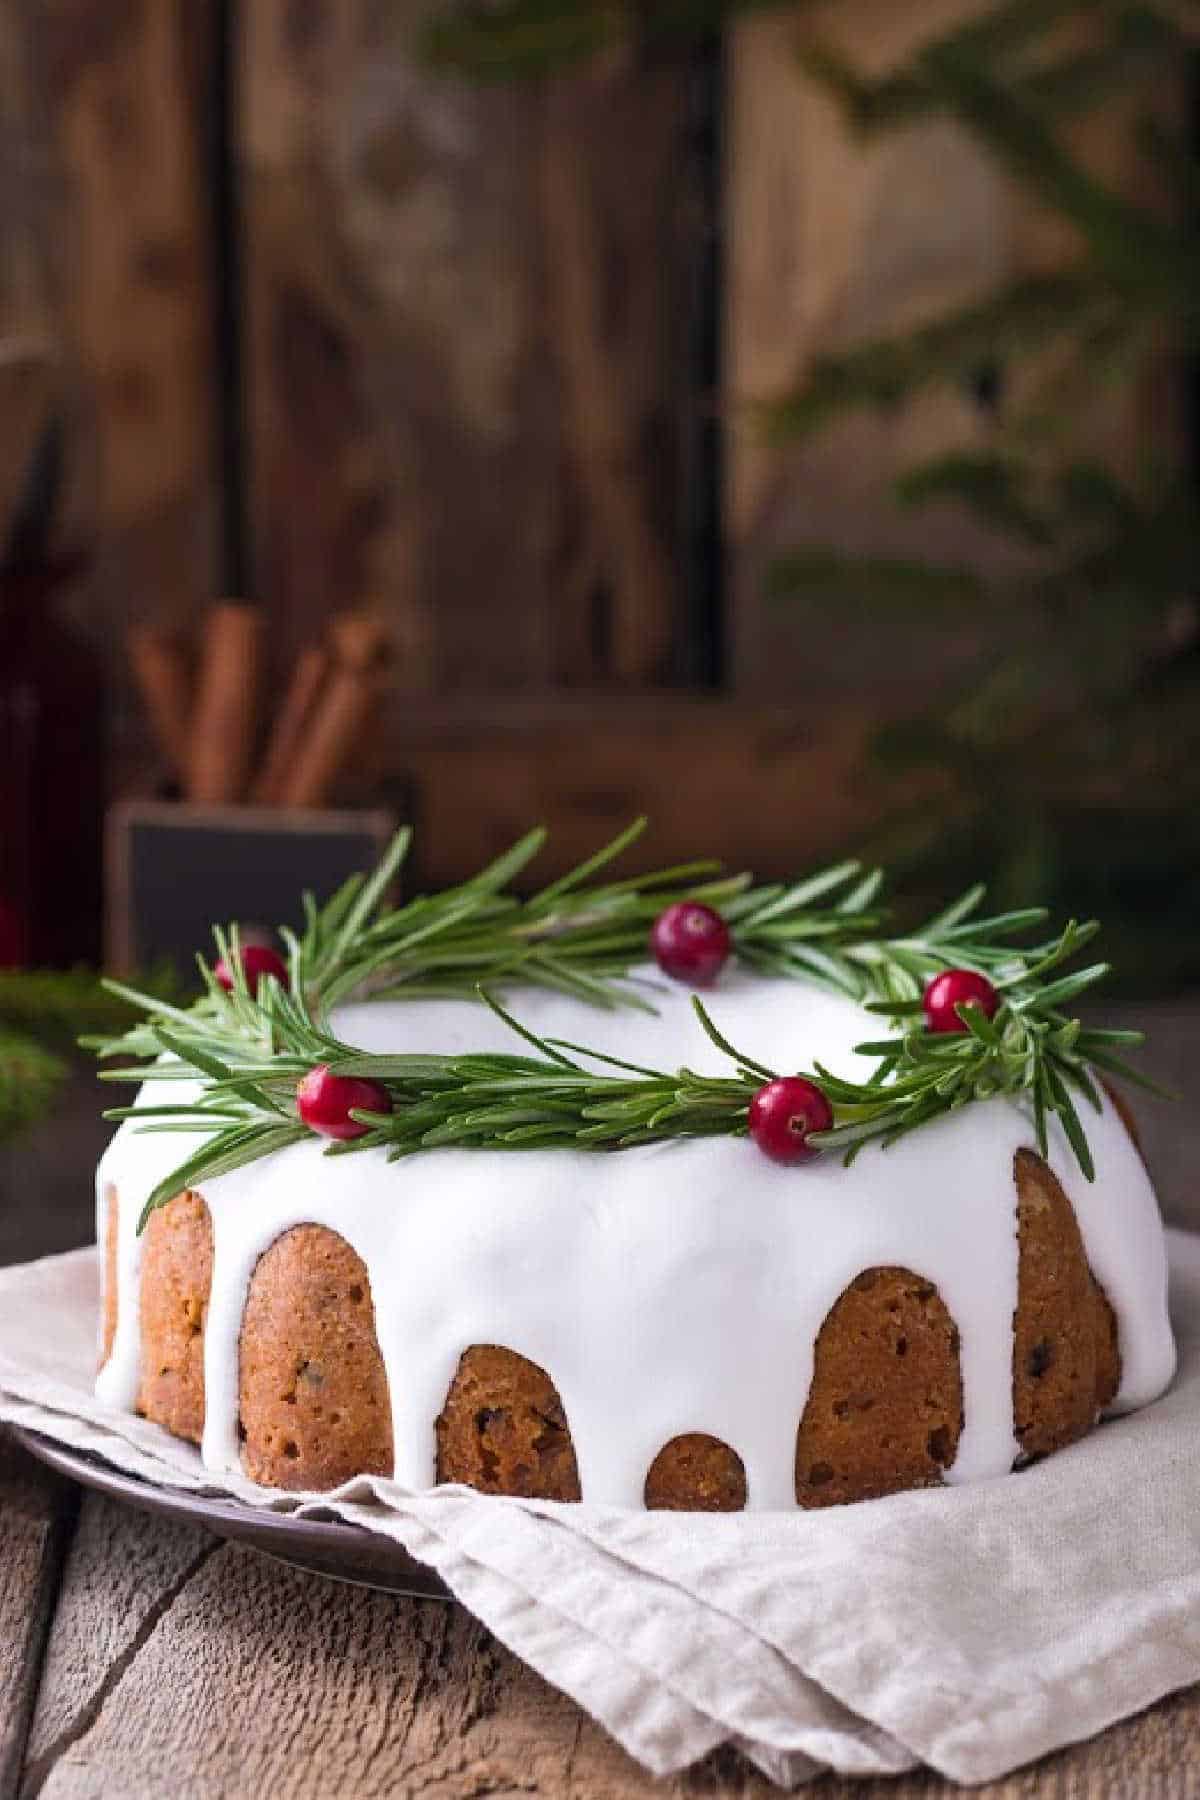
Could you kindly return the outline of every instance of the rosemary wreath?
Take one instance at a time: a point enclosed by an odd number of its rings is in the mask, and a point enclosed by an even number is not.
[[[382,1148],[391,1159],[434,1147],[621,1149],[668,1139],[746,1135],[755,1131],[755,1104],[771,1085],[810,1088],[821,1099],[823,1128],[804,1131],[796,1153],[841,1152],[847,1164],[871,1140],[884,1146],[965,1104],[1002,1095],[1028,1095],[1043,1155],[1049,1115],[1057,1116],[1086,1178],[1095,1174],[1077,1100],[1099,1110],[1098,1079],[1111,1073],[1153,1089],[1121,1056],[1142,1034],[1087,1027],[1063,1010],[1107,973],[1106,963],[1061,972],[1099,927],[1073,921],[1052,937],[1017,949],[1012,942],[1046,924],[1042,907],[979,917],[985,890],[976,886],[914,934],[882,936],[881,872],[847,860],[792,885],[759,886],[708,861],[676,866],[629,882],[596,879],[645,829],[641,820],[567,875],[523,901],[508,889],[545,840],[537,830],[462,886],[392,907],[386,897],[410,846],[410,832],[400,832],[373,875],[352,877],[322,908],[306,895],[304,932],[280,931],[287,953],[285,979],[249,977],[235,928],[214,931],[219,962],[199,965],[205,992],[189,1008],[109,982],[146,1017],[119,1037],[82,1039],[103,1058],[133,1055],[135,1064],[101,1072],[105,1080],[199,1083],[198,1097],[110,1110],[106,1119],[135,1118],[142,1130],[205,1133],[204,1143],[153,1189],[140,1221],[179,1192],[325,1130],[331,1156]],[[797,977],[848,995],[892,1023],[892,1034],[857,1047],[878,1062],[867,1082],[849,1082],[818,1064],[805,1076],[780,1076],[723,1037],[697,997],[697,1024],[730,1060],[725,1077],[653,1069],[532,1032],[494,997],[497,988],[536,984],[600,1005],[652,1008],[653,990],[630,972],[645,957],[648,931],[668,907],[701,907],[722,923],[738,959],[765,973]],[[367,1054],[336,1036],[329,1021],[334,1006],[351,998],[477,994],[526,1044],[523,1054]],[[983,998],[954,1005],[949,1027],[929,1028],[929,986],[948,971],[974,982]],[[341,1095],[342,1122],[336,1130],[304,1107],[315,1077]]]

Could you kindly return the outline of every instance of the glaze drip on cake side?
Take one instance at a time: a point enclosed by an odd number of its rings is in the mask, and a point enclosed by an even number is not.
[[[435,1150],[389,1166],[381,1150],[327,1159],[317,1138],[203,1185],[215,1235],[212,1292],[205,1333],[205,1465],[217,1471],[238,1468],[238,1348],[243,1308],[258,1258],[294,1224],[323,1224],[346,1239],[368,1269],[391,1400],[396,1480],[417,1489],[434,1482],[434,1425],[464,1349],[477,1342],[504,1345],[550,1372],[570,1423],[585,1500],[640,1508],[646,1472],[664,1443],[685,1432],[706,1432],[732,1446],[745,1465],[751,1509],[795,1507],[795,1434],[811,1380],[815,1340],[829,1308],[864,1268],[909,1267],[935,1285],[959,1329],[965,1422],[949,1481],[1001,1475],[1013,1466],[1012,1356],[1018,1256],[1012,1158],[1034,1138],[1025,1106],[1000,1100],[971,1105],[881,1151],[870,1146],[848,1171],[832,1156],[798,1167],[776,1166],[745,1140],[678,1141],[621,1152]],[[1153,1188],[1124,1126],[1106,1098],[1103,1115],[1086,1118],[1098,1176],[1087,1184],[1054,1120],[1048,1160],[1074,1205],[1089,1263],[1117,1316],[1123,1374],[1114,1412],[1153,1400],[1171,1380],[1176,1358],[1166,1311],[1166,1252]],[[878,1033],[878,1022],[851,1002],[804,984],[728,970],[710,1000],[711,1015],[731,1041],[784,1073],[815,1063],[860,1079],[867,1066],[852,1046]],[[133,1409],[139,1382],[139,1214],[147,1193],[193,1146],[185,1134],[139,1134],[130,1121],[120,1127],[97,1172],[101,1242],[109,1190],[119,1193],[117,1337],[96,1389],[111,1405]],[[535,1030],[648,1064],[723,1074],[728,1065],[699,1029],[686,990],[658,982],[655,1014],[598,1011],[563,997],[523,990],[514,1008]],[[338,1014],[339,1035],[370,1050],[513,1050],[515,1040],[499,1020],[471,1000],[351,1006]]]

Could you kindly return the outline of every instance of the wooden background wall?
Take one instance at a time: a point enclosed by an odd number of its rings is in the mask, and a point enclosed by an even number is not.
[[[837,619],[826,631],[764,599],[762,573],[778,549],[816,534],[876,549],[913,548],[915,530],[880,498],[891,469],[954,438],[986,443],[988,420],[968,394],[919,407],[902,421],[857,420],[805,451],[766,452],[746,423],[745,403],[794,378],[814,352],[915,320],[1065,249],[950,124],[918,126],[863,153],[797,71],[787,13],[737,25],[726,42],[723,125],[723,391],[704,391],[704,273],[709,256],[703,72],[697,64],[636,67],[627,59],[521,90],[473,87],[422,68],[412,48],[419,0],[0,0],[0,103],[29,188],[0,184],[2,216],[20,206],[37,276],[0,288],[11,324],[17,287],[61,345],[76,447],[71,504],[95,533],[100,563],[75,607],[108,649],[115,691],[114,787],[146,790],[157,777],[124,671],[123,633],[132,620],[190,624],[232,578],[270,609],[273,688],[332,606],[371,602],[388,616],[399,652],[380,743],[360,762],[363,797],[385,777],[411,786],[430,876],[451,879],[538,817],[555,826],[560,863],[644,807],[665,855],[708,847],[774,872],[855,839],[879,807],[859,752],[879,712],[911,702],[912,675],[885,632]],[[978,0],[831,0],[804,20],[877,69]],[[716,408],[724,421],[722,663],[712,686],[696,459]],[[232,372],[215,322],[232,269],[242,357]],[[944,520],[939,540],[976,555]]]

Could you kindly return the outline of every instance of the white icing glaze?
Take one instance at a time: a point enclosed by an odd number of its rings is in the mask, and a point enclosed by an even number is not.
[[[280,1233],[303,1221],[324,1224],[344,1236],[368,1268],[392,1404],[397,1480],[418,1489],[434,1480],[434,1423],[462,1352],[473,1343],[503,1344],[546,1368],[559,1390],[570,1426],[586,1500],[639,1507],[646,1470],[661,1446],[680,1432],[705,1431],[733,1446],[745,1464],[751,1508],[794,1507],[794,1450],[821,1322],[847,1284],[868,1266],[904,1265],[935,1284],[960,1331],[965,1423],[950,1481],[1002,1475],[1014,1461],[1011,1358],[1018,1278],[1013,1153],[1034,1138],[1023,1106],[1003,1099],[971,1106],[883,1151],[869,1146],[848,1171],[833,1157],[785,1169],[742,1140],[676,1142],[619,1153],[432,1151],[389,1166],[380,1151],[326,1160],[316,1139],[203,1185],[215,1232],[212,1295],[206,1328],[204,1464],[216,1470],[238,1467],[238,1343],[242,1313],[255,1263]],[[1157,1203],[1140,1158],[1109,1101],[1086,1121],[1098,1178],[1088,1185],[1056,1127],[1048,1158],[1074,1204],[1091,1265],[1117,1313],[1123,1367],[1115,1412],[1147,1403],[1170,1383],[1176,1358],[1166,1310],[1166,1260]],[[852,1045],[878,1033],[878,1023],[851,1002],[796,982],[763,980],[731,969],[709,1000],[714,1019],[733,1042],[782,1072],[822,1063],[847,1076],[864,1071]],[[139,1213],[148,1191],[192,1149],[190,1135],[140,1133],[126,1121],[98,1169],[100,1233],[110,1190],[119,1193],[117,1337],[96,1388],[114,1406],[134,1407],[139,1373]],[[560,996],[522,992],[515,1009],[535,1029],[645,1063],[723,1073],[729,1066],[698,1028],[686,989],[662,983],[655,1014],[597,1011]],[[371,1050],[518,1048],[504,1024],[473,1001],[350,1006],[337,1017],[341,1037]],[[192,1093],[172,1083],[172,1100]]]

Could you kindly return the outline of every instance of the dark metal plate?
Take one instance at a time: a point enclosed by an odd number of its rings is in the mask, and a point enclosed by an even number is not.
[[[197,1525],[224,1539],[245,1544],[259,1552],[309,1572],[391,1593],[444,1600],[453,1598],[438,1576],[390,1539],[339,1520],[321,1521],[257,1509],[233,1500],[162,1488],[120,1471],[96,1457],[70,1449],[33,1431],[12,1425],[10,1434],[35,1458],[78,1483],[147,1513]]]

